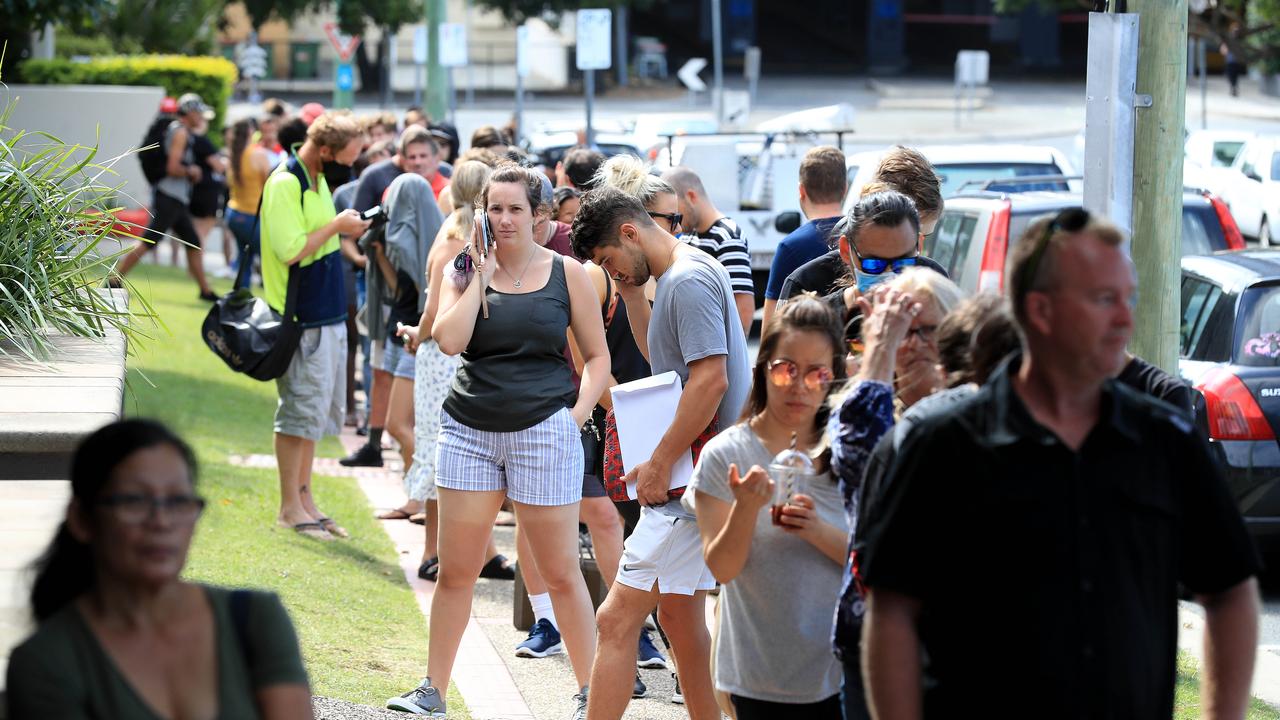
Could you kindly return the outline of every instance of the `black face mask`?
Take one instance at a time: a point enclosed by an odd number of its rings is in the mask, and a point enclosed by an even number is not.
[[[350,166],[343,165],[331,160],[323,161],[322,172],[330,189],[334,189],[354,179],[352,170]]]

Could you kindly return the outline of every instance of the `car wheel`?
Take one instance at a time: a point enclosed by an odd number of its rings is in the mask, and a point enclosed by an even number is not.
[[[1268,220],[1265,217],[1261,220],[1258,238],[1259,246],[1265,248],[1271,246],[1272,243]]]

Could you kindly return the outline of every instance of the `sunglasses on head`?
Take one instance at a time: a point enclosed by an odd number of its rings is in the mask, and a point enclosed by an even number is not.
[[[1037,244],[1028,259],[1024,272],[1027,280],[1026,287],[1032,287],[1036,280],[1050,241],[1053,235],[1060,230],[1069,233],[1076,233],[1082,231],[1088,224],[1091,218],[1090,213],[1081,207],[1070,207],[1059,212],[1049,223],[1044,232],[1037,240]]]
[[[669,231],[674,233],[676,227],[681,225],[683,217],[681,213],[677,212],[673,213],[662,213],[651,211],[647,213],[651,218],[660,218],[666,220],[669,225]]]
[[[834,379],[834,373],[830,368],[823,366],[812,367],[802,374],[797,364],[790,360],[778,359],[769,363],[767,367],[770,380],[774,386],[782,388],[791,386],[797,379],[802,378],[805,387],[810,390],[825,390]]]
[[[891,269],[895,273],[900,273],[904,268],[916,266],[919,255],[918,248],[906,255],[894,258],[864,257],[851,239],[849,245],[857,261],[857,267],[863,273],[869,275],[879,275]]]

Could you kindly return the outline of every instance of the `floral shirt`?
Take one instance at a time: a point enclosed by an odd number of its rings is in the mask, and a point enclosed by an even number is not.
[[[865,607],[863,589],[857,577],[857,559],[853,552],[853,546],[863,474],[872,451],[879,442],[894,426],[894,395],[891,385],[876,381],[859,381],[852,389],[839,408],[828,420],[828,432],[832,447],[832,470],[838,480],[849,522],[849,558],[845,565],[841,593],[837,609],[833,634],[833,645],[837,655],[843,656],[845,651],[852,651],[851,658],[855,660]]]

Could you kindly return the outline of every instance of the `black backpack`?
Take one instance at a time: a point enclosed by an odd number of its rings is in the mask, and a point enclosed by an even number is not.
[[[286,296],[283,314],[276,313],[264,299],[254,296],[249,288],[252,262],[242,262],[232,291],[216,301],[203,322],[201,332],[206,345],[233,370],[261,381],[273,380],[285,374],[297,349],[303,330],[296,322],[295,311],[301,275],[297,264],[289,266]],[[305,169],[294,155],[286,161],[285,171],[294,174],[301,187],[300,197],[305,207],[305,193],[310,187]],[[261,198],[257,209],[259,218],[261,214]]]
[[[171,116],[162,115],[154,121],[145,134],[140,147],[145,148],[137,153],[144,176],[149,184],[154,186],[167,175],[167,159],[164,145],[168,128],[173,121]]]

